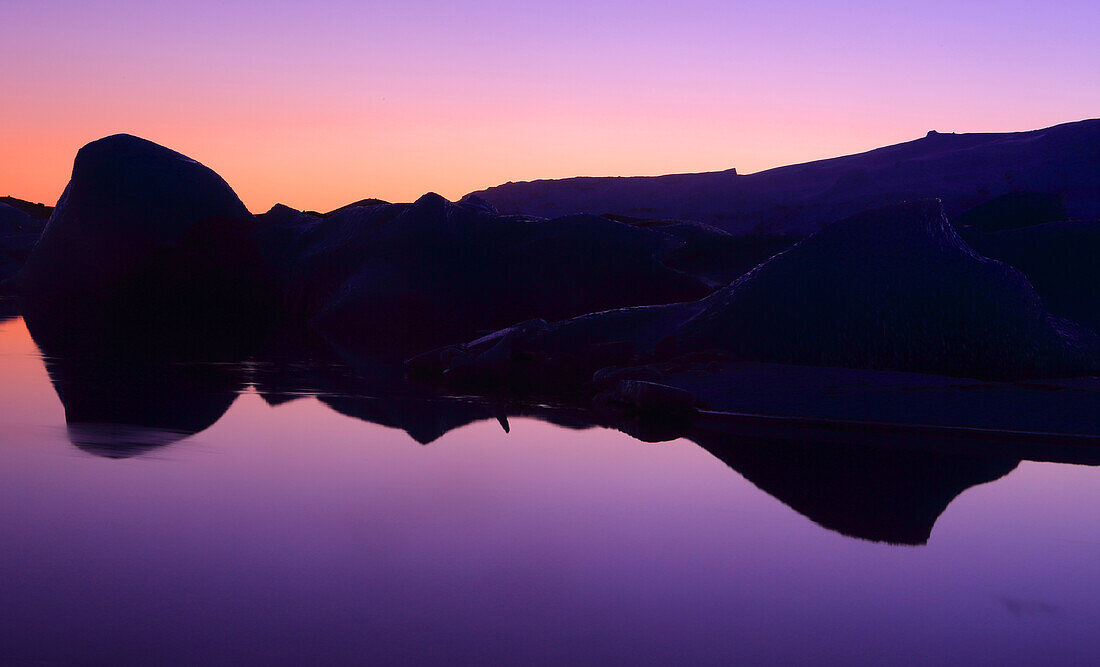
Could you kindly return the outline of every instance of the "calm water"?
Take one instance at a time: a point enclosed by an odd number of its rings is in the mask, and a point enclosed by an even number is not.
[[[452,663],[723,663],[735,662],[1077,664],[1100,660],[1100,468],[1009,460],[875,459],[865,471],[834,467],[811,450],[709,445],[710,451],[687,439],[649,444],[610,429],[568,429],[535,419],[512,417],[508,434],[492,417],[458,427],[422,446],[407,433],[339,413],[314,396],[277,403],[246,388],[210,427],[167,445],[126,451],[126,442],[172,442],[173,434],[132,436],[119,426],[108,436],[66,427],[66,413],[88,412],[87,398],[63,405],[22,319],[0,322],[0,663],[110,664],[125,662],[249,664],[361,662]],[[893,504],[876,505],[875,494],[836,498],[900,467],[906,468]],[[141,401],[140,393],[119,393],[117,377],[96,385],[83,370],[101,411],[116,401]],[[399,423],[388,405],[378,422]]]

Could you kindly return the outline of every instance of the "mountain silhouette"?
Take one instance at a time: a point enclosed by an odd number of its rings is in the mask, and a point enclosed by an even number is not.
[[[1021,191],[1060,196],[1066,215],[1072,218],[1100,217],[1100,118],[1025,132],[960,134],[931,132],[923,138],[852,155],[781,167],[747,175],[729,171],[649,177],[585,177],[504,184],[474,193],[506,213],[523,213],[550,217],[586,213],[696,220],[739,234],[807,234],[864,209],[911,199],[940,198],[951,218],[1000,196]],[[1047,221],[1045,207],[1039,207],[1040,217],[1030,223]]]

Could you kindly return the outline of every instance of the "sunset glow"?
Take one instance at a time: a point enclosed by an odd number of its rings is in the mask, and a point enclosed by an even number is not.
[[[933,128],[943,131],[1016,131],[1095,116],[1100,108],[1100,46],[1095,39],[1100,10],[1089,0],[1052,3],[928,2],[900,9],[865,1],[834,3],[625,2],[610,0],[537,6],[507,2],[278,3],[278,12],[264,3],[230,0],[216,3],[46,1],[6,6],[7,35],[0,46],[5,104],[0,107],[0,193],[53,204],[65,185],[75,151],[88,141],[117,132],[131,132],[195,157],[225,177],[252,210],[263,211],[276,202],[323,211],[368,196],[405,201],[431,190],[450,198],[506,181],[586,175],[631,175],[737,168],[742,173],[914,139]]]

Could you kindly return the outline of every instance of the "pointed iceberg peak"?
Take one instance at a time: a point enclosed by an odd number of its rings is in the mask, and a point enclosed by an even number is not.
[[[474,194],[467,194],[460,199],[457,204],[472,211],[488,214],[497,215],[498,211],[490,202]]]
[[[414,203],[415,206],[420,207],[443,207],[450,203],[449,200],[434,192],[428,192],[417,199]]]

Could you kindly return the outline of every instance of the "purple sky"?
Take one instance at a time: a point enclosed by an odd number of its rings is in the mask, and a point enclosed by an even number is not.
[[[88,141],[117,131],[133,132],[191,155],[223,174],[254,211],[276,202],[321,209],[368,196],[407,200],[431,189],[450,197],[504,181],[578,175],[645,174],[737,168],[742,172],[857,151],[918,137],[927,131],[1018,131],[1100,115],[1100,6],[1095,1],[922,3],[776,1],[767,3],[598,1],[585,3],[443,2],[364,3],[358,2],[46,2],[5,3],[6,34],[0,44],[5,102],[0,111],[0,192],[53,203],[65,184],[75,149]]]

